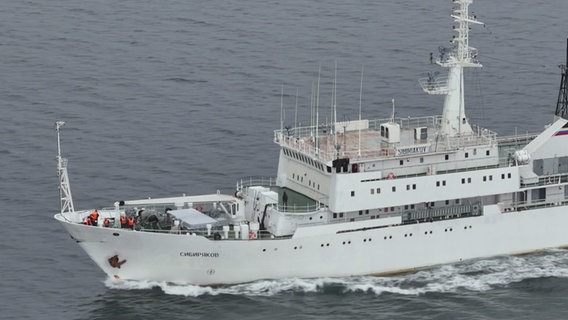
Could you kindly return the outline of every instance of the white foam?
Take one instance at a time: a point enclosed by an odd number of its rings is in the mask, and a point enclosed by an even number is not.
[[[391,293],[403,295],[417,295],[433,292],[454,292],[462,290],[481,292],[504,286],[527,279],[546,277],[555,277],[568,278],[568,269],[564,267],[568,262],[568,250],[551,250],[544,253],[522,256],[512,256],[472,261],[458,264],[440,266],[414,273],[397,276],[385,277],[363,276],[359,277],[335,278],[263,280],[237,285],[215,287],[187,285],[180,285],[162,282],[138,281],[119,281],[112,279],[107,279],[104,284],[111,289],[140,290],[158,287],[166,294],[188,296],[217,295],[222,294],[256,296],[271,296],[289,292],[322,292],[325,286],[335,286],[344,292],[359,292],[376,294]]]

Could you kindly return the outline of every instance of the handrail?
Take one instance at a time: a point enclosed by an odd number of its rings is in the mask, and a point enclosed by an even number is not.
[[[557,184],[568,183],[568,173],[560,173],[562,174],[558,174],[544,175],[538,176],[538,178],[537,182],[531,182],[525,183],[522,181],[526,179],[521,179],[521,188],[527,188],[537,186],[541,186]]]
[[[540,208],[545,208],[563,206],[568,206],[568,197],[564,197],[563,199],[559,199],[556,201],[545,201],[533,202],[529,203],[525,201],[509,201],[500,203],[503,207],[502,213],[506,213],[517,212],[525,210]]]
[[[243,240],[239,230],[239,237],[235,238],[235,233],[234,229],[228,230],[228,237],[224,238],[224,232],[222,226],[212,227],[209,235],[207,228],[186,229],[178,230],[148,229],[143,228],[136,231],[142,232],[146,232],[168,234],[184,236],[201,236],[207,238],[211,240],[242,240],[246,241],[251,240],[274,240],[279,239],[288,238],[291,236],[285,237],[277,237],[273,236],[270,232],[264,230],[260,230],[256,231],[256,239],[250,239],[247,234],[247,238]],[[222,239],[215,239],[215,234],[223,235]]]
[[[252,176],[251,177],[245,178],[241,178],[237,183],[237,190],[241,190],[247,188],[251,186],[278,186],[277,183],[277,179],[278,178],[274,177]]]

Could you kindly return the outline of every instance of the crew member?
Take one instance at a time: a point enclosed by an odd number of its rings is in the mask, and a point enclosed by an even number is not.
[[[135,224],[135,221],[133,216],[129,216],[131,217],[128,217],[128,228],[129,228],[133,229]]]
[[[89,217],[93,226],[97,226],[99,215],[98,211],[97,210],[93,210],[89,216]]]
[[[121,214],[120,219],[121,228],[126,228],[128,227],[127,220],[126,216]]]

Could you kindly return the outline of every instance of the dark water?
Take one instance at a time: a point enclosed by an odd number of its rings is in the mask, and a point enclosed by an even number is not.
[[[321,106],[329,106],[334,65],[337,60],[338,116],[346,120],[358,118],[360,70],[364,66],[363,112],[369,117],[389,117],[392,98],[396,99],[398,116],[441,114],[441,98],[422,94],[415,79],[437,69],[429,64],[428,56],[452,37],[449,1],[248,1],[126,0],[118,1],[24,0],[3,2],[0,11],[0,99],[3,111],[0,122],[0,194],[3,222],[0,237],[0,319],[245,319],[360,319],[423,318],[446,319],[559,319],[568,315],[568,252],[557,250],[520,257],[504,257],[435,268],[417,273],[387,278],[364,278],[263,281],[243,285],[215,288],[146,283],[111,284],[51,217],[58,211],[54,120],[67,120],[63,133],[63,151],[68,158],[72,189],[76,208],[107,206],[120,199],[231,190],[237,178],[253,175],[274,176],[277,166],[278,147],[272,143],[272,130],[280,127],[280,90],[284,83],[287,124],[293,123],[295,96],[298,88],[300,121],[308,121],[311,82],[316,81],[318,66],[322,67]],[[473,28],[471,45],[479,49],[483,70],[468,70],[468,111],[474,122],[503,134],[538,131],[552,119],[559,82],[558,64],[565,62],[568,2],[561,0],[477,1],[470,7],[487,26]]]

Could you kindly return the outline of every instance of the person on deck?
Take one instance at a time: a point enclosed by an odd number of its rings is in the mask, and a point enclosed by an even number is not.
[[[285,206],[287,206],[288,202],[288,196],[286,192],[287,191],[284,191],[282,197],[284,207]]]
[[[121,228],[126,228],[128,227],[127,222],[127,220],[126,215],[122,215],[121,214],[120,219]]]
[[[128,217],[128,228],[134,229],[135,221],[134,217],[133,216],[129,216],[131,217]]]
[[[85,218],[85,224],[88,225],[97,226],[99,214],[97,210],[95,210],[91,212],[90,215]]]

